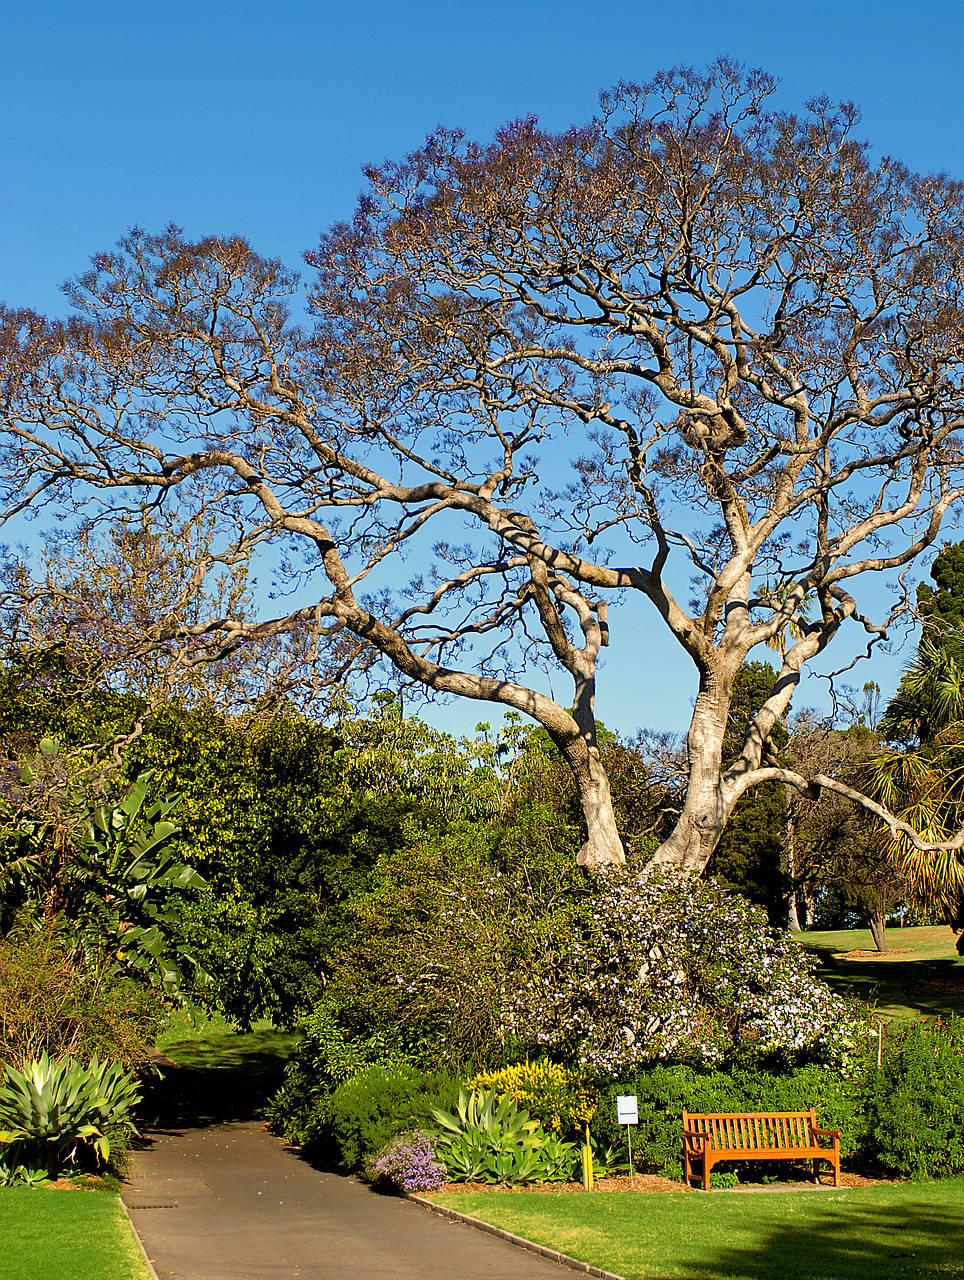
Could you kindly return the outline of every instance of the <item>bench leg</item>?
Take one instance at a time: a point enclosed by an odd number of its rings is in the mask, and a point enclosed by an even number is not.
[[[703,1191],[710,1191],[710,1178],[712,1166],[709,1157],[708,1152],[705,1151],[703,1165]]]

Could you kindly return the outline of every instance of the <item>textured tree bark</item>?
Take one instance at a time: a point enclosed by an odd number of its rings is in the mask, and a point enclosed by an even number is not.
[[[593,762],[591,755],[588,775],[584,780],[576,779],[577,789],[587,828],[588,838],[577,855],[578,864],[592,870],[611,865],[622,865],[626,861],[623,843],[617,828],[608,778],[598,758]]]
[[[816,898],[814,893],[803,888],[803,897],[805,912],[805,927],[810,928],[814,927],[816,907]]]
[[[788,894],[787,917],[787,926],[790,931],[795,932],[800,932],[802,928],[799,917],[795,886],[791,884]]]
[[[796,866],[795,845],[795,825],[789,805],[786,814],[784,847],[785,853],[785,871],[787,878],[787,926],[792,931],[797,932],[801,930],[797,904]]]
[[[697,875],[704,870],[719,842],[737,797],[730,798],[722,773],[722,749],[731,695],[730,683],[711,672],[702,677],[688,736],[689,772],[686,796],[682,812],[673,830],[653,856],[653,864],[680,868]]]
[[[587,839],[577,854],[577,863],[591,871],[609,865],[624,865],[626,860],[623,842],[617,827],[609,781],[595,741],[595,732],[593,724],[582,733],[563,734],[548,728],[572,772],[587,829]]]
[[[881,912],[875,912],[871,917],[869,923],[873,940],[878,952],[883,953],[887,952],[886,931],[886,915]]]

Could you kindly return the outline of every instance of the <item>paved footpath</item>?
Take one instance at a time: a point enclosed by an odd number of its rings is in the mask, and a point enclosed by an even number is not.
[[[160,1280],[456,1280],[565,1280],[575,1272],[468,1226],[446,1220],[411,1202],[374,1193],[365,1183],[313,1169],[255,1121],[150,1132],[151,1146],[134,1153],[130,1178],[123,1199]]]

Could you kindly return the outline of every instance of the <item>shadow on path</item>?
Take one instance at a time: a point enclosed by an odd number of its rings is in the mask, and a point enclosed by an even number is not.
[[[260,1116],[266,1103],[280,1086],[290,1047],[291,1037],[273,1033],[224,1034],[201,1043],[184,1042],[171,1048],[174,1058],[163,1055],[156,1060],[162,1077],[147,1079],[144,1088],[144,1098],[139,1110],[144,1126],[165,1128],[197,1127],[217,1123],[249,1120]]]

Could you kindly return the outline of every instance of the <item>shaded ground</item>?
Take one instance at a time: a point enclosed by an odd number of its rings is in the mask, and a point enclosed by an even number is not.
[[[964,1014],[964,959],[957,954],[955,934],[946,926],[907,927],[887,930],[888,952],[881,953],[874,951],[868,930],[810,931],[794,935],[801,945],[817,953],[823,962],[822,975],[833,988],[842,994],[855,996],[873,1005],[887,1018],[937,1017],[952,1013]]]
[[[267,1028],[241,1034],[226,1027],[218,1030],[205,1029],[203,1035],[163,1040],[158,1066],[163,1078],[148,1080],[140,1113],[145,1124],[173,1128],[252,1119],[259,1116],[265,1104],[280,1086],[285,1065],[297,1036]]]

